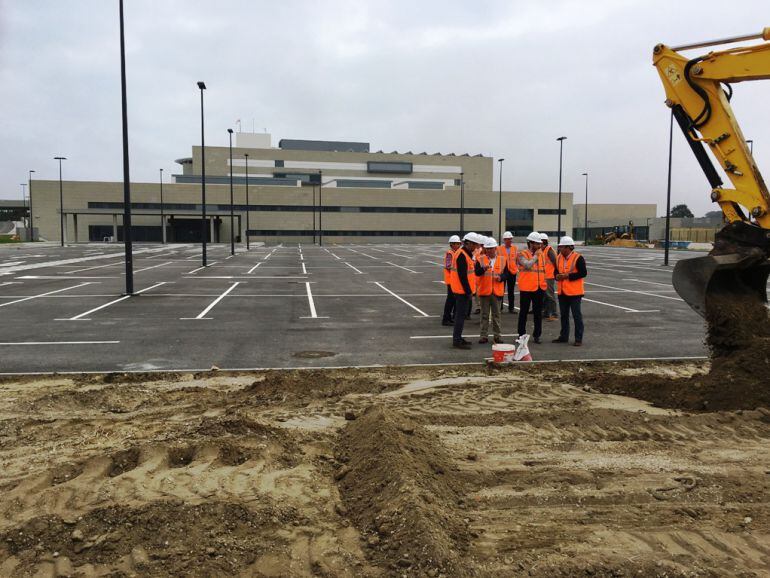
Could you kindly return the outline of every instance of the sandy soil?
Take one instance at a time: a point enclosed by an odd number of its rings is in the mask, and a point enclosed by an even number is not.
[[[658,407],[636,398],[601,393],[641,379],[648,375],[678,391],[705,369],[685,362],[632,367],[622,364],[538,365],[503,370],[390,368],[383,370],[85,376],[76,378],[8,379],[0,382],[0,576],[229,576],[770,576],[770,411],[766,408],[677,410],[676,395],[654,397]]]

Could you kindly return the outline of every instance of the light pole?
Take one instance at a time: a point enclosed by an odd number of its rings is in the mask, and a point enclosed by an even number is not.
[[[29,194],[28,199],[29,197],[29,219],[30,223],[29,230],[29,240],[30,242],[34,240],[34,225],[32,207],[32,174],[35,173],[35,170],[29,170],[29,175],[28,179],[29,185],[28,190]]]
[[[245,161],[245,168],[246,190],[246,247],[248,252],[250,246],[249,235],[249,231],[250,227],[249,220],[250,207],[249,200],[249,186],[248,163],[248,153],[244,153]]]
[[[160,205],[162,237],[162,244],[166,244],[166,226],[164,212],[163,187],[163,168],[159,169],[160,174],[160,178],[159,182],[160,186]]]
[[[323,183],[322,172],[323,171],[319,170],[319,203],[318,201],[319,209],[319,242],[319,246],[323,246],[323,237],[322,214],[323,210],[322,197],[322,189]]]
[[[460,187],[460,233],[461,239],[465,235],[464,227],[464,172],[461,172]]]
[[[752,155],[753,157],[753,142],[755,142],[751,139],[747,139],[746,142],[749,144],[750,148],[750,152]]]
[[[198,81],[197,85],[200,90],[201,112],[201,178],[202,210],[201,232],[202,234],[202,266],[207,267],[207,237],[208,231],[206,219],[206,195],[205,162],[205,142],[204,119],[204,108],[203,91],[207,89],[204,81]]]
[[[556,139],[560,144],[559,178],[558,199],[557,235],[557,243],[560,239],[561,235],[561,224],[562,202],[562,179],[563,157],[563,142],[568,138],[565,136],[561,136]]]
[[[59,160],[59,179],[60,201],[60,230],[61,246],[64,247],[64,233],[65,221],[63,209],[63,197],[62,174],[62,161],[67,160],[66,157],[54,157],[54,160]]]
[[[671,189],[672,167],[672,154],[673,132],[673,120],[674,116],[672,107],[670,117],[669,153],[668,163],[667,194],[666,217],[664,248],[664,266],[669,266],[669,249],[671,200]]]
[[[313,205],[313,243],[316,243],[316,236],[317,231],[316,226],[316,215],[317,211],[316,202],[316,186],[314,182],[312,185],[312,193],[313,197],[312,201]]]
[[[584,243],[587,247],[588,243],[588,178],[589,176],[587,172],[581,174],[585,177],[585,203],[584,226]]]
[[[123,230],[125,253],[125,269],[126,275],[125,286],[127,295],[132,295],[134,291],[133,276],[132,239],[131,202],[130,188],[129,155],[127,118],[127,100],[126,77],[124,32],[123,0],[119,0],[120,45],[121,81],[122,105],[122,132],[124,195],[124,207]]]
[[[233,164],[232,149],[232,141],[233,129],[229,128],[227,129],[229,136],[229,156],[230,164],[229,168],[230,184],[230,232],[231,256],[235,255],[234,216],[233,181],[233,169],[232,162]]]
[[[498,159],[499,165],[499,208],[498,212],[499,220],[499,234],[498,238],[502,244],[503,226],[502,203],[502,171],[504,158]]]

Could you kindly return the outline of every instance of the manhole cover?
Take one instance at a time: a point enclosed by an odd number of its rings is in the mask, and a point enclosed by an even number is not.
[[[300,351],[292,354],[294,358],[318,358],[331,357],[336,355],[336,352],[322,351]]]

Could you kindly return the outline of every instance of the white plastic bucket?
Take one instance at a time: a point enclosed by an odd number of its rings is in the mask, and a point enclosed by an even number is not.
[[[511,344],[493,344],[492,348],[493,354],[493,361],[496,363],[509,363],[514,361],[515,345]]]

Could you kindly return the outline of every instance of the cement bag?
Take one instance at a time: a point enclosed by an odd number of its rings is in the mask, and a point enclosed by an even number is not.
[[[530,337],[527,333],[518,337],[516,341],[516,348],[513,357],[514,361],[532,361],[533,359],[530,353],[528,346],[528,342]]]

